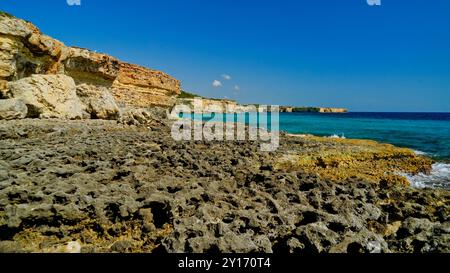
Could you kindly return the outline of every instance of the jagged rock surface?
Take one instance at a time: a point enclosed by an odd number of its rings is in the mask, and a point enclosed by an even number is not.
[[[319,142],[315,139],[282,137],[280,150],[270,153],[260,152],[258,142],[175,142],[170,135],[170,129],[159,116],[163,113],[150,113],[148,126],[121,125],[114,121],[88,120],[82,121],[21,120],[0,122],[0,252],[39,252],[72,251],[76,249],[83,252],[246,252],[307,253],[342,252],[356,253],[379,252],[449,252],[450,194],[445,190],[416,190],[397,183],[381,183],[356,177],[341,177],[339,181],[323,178],[310,169],[302,170],[276,168],[278,158],[291,151],[314,150],[356,149],[355,144],[330,139]],[[401,148],[398,153],[386,153],[386,157],[409,162],[408,155],[402,155]]]

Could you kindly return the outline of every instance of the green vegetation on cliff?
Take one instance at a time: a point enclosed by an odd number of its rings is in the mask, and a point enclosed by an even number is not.
[[[192,99],[198,97],[202,97],[195,94],[184,91],[181,91],[181,94],[179,95],[178,96],[179,99]]]
[[[227,101],[226,99],[214,98],[209,98],[199,95],[185,91],[181,91],[181,94],[176,98],[181,99],[190,99],[199,98],[207,100],[218,101]]]
[[[1,11],[0,9],[0,16],[5,16],[11,18],[16,18],[14,16],[4,11]]]

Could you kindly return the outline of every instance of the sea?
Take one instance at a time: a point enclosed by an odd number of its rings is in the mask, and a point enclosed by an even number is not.
[[[335,138],[368,139],[412,149],[418,154],[433,158],[436,162],[431,173],[427,175],[423,174],[412,176],[405,175],[410,181],[412,186],[419,188],[441,188],[450,189],[450,113],[393,113],[350,112],[345,114],[301,113],[280,113],[279,120],[279,130],[292,134],[308,134]],[[211,119],[225,119],[226,117],[215,116]],[[253,124],[247,118],[246,123]]]
[[[450,189],[450,113],[387,113],[351,112],[343,114],[301,113],[280,113],[280,130],[293,134],[309,134],[335,138],[368,139],[412,149],[418,154],[433,158],[436,162],[430,175],[421,174],[414,176],[407,176],[413,186],[419,188],[425,188],[429,187]]]

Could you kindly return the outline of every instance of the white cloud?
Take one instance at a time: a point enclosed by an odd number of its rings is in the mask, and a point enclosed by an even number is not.
[[[213,87],[218,88],[222,86],[222,83],[220,81],[216,80],[214,80],[212,84]]]
[[[67,4],[70,6],[75,6],[73,5],[80,6],[81,4],[81,0],[67,0]]]
[[[240,87],[241,86],[235,85],[233,89],[235,90],[233,91],[239,92],[241,90]]]
[[[231,76],[227,74],[223,74],[222,77],[223,78],[226,80],[230,80],[233,78]]]

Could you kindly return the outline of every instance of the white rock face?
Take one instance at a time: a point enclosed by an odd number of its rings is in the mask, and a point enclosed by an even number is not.
[[[4,100],[0,100],[0,120],[4,120],[21,119],[25,118],[27,115],[28,110],[26,105],[25,104],[25,103],[20,100],[16,99],[6,99]]]
[[[31,77],[25,78],[14,82],[10,82],[8,86],[7,96],[13,98],[19,99],[27,105],[28,109],[28,116],[36,118],[50,118],[73,119],[84,119],[90,117],[84,110],[85,107],[77,95],[75,82],[72,78],[65,75],[32,75]]]

